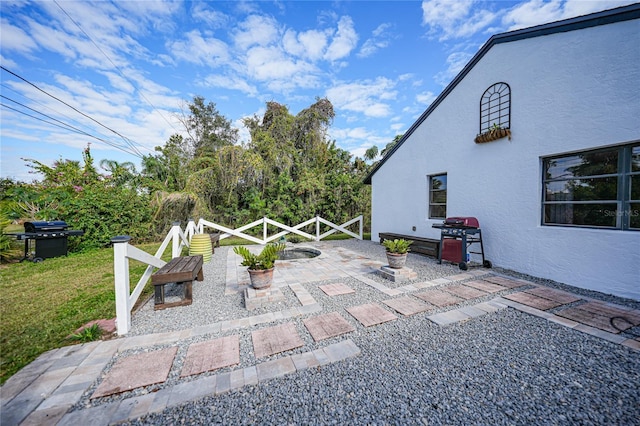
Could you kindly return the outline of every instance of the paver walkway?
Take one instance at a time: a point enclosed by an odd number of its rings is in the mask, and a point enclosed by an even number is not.
[[[382,264],[345,249],[325,250],[317,262],[289,262],[276,277],[276,288],[289,287],[301,306],[280,311],[206,325],[183,331],[125,338],[65,347],[45,353],[7,381],[1,390],[2,425],[26,424],[103,425],[129,420],[207,396],[220,394],[275,378],[360,355],[360,350],[348,336],[359,327],[373,327],[411,315],[424,315],[425,319],[443,327],[509,308],[513,308],[639,351],[640,337],[630,337],[623,332],[640,324],[640,311],[578,296],[525,281],[498,275],[488,270],[474,270],[430,281],[410,283],[400,287],[391,288],[370,277]],[[364,285],[390,297],[382,302],[347,306],[341,311],[324,312],[309,290],[315,281],[334,279],[338,281],[347,277],[354,278]],[[229,250],[226,291],[242,291],[245,282],[233,252]],[[249,329],[255,365],[240,367],[240,333]],[[347,298],[358,290],[338,282],[318,287],[331,298]],[[199,336],[220,336],[189,344],[186,354],[178,355],[178,343]],[[88,391],[95,405],[68,412]],[[309,333],[315,343],[310,350],[299,352],[304,343],[300,334]],[[174,371],[174,360],[179,356],[185,356],[181,371]],[[166,381],[168,377],[178,377],[175,385],[153,388]],[[148,392],[142,394],[130,393],[135,389],[147,388]],[[117,393],[125,396],[111,400]]]

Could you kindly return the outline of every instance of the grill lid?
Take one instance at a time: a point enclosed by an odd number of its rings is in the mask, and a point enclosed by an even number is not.
[[[479,224],[478,220],[474,217],[450,217],[445,219],[444,224],[448,226],[456,227],[479,228]]]
[[[67,223],[63,221],[34,221],[32,222],[25,222],[24,224],[25,232],[30,233],[52,231],[57,231],[66,230],[68,227]]]

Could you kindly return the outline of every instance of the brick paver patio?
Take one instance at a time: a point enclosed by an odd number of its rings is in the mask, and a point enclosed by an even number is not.
[[[133,355],[118,360],[90,398],[93,399],[127,391],[152,384],[164,382],[167,378],[172,366],[178,347],[172,347],[166,349]]]
[[[337,312],[330,313],[305,319],[303,322],[305,326],[309,331],[315,342],[322,340],[341,335],[347,333],[355,331],[354,327]]]
[[[252,332],[252,338],[254,349],[255,357],[260,358],[287,351],[304,345],[304,343],[298,334],[294,323],[286,323],[281,325],[266,328]]]
[[[532,289],[525,290],[526,293],[532,294],[536,296],[548,299],[563,304],[567,304],[575,302],[581,300],[580,298],[572,294],[562,291],[546,287],[536,287]]]
[[[318,286],[323,292],[329,296],[335,296],[355,293],[355,290],[348,286],[342,283],[337,283],[333,284],[327,284]]]
[[[427,290],[427,291],[415,294],[415,296],[433,305],[440,307],[444,307],[464,302],[465,300],[448,292],[436,289]]]
[[[181,372],[181,377],[188,376],[214,370],[233,365],[239,364],[240,360],[239,351],[239,335],[232,335],[213,340],[197,343],[190,345],[185,359],[183,368]]]
[[[468,300],[486,296],[488,293],[478,289],[464,285],[458,284],[449,286],[443,288],[443,290],[453,294],[466,300]]]
[[[497,293],[508,289],[507,287],[497,284],[483,280],[474,280],[476,281],[465,282],[464,285],[470,287],[489,293]]]
[[[548,310],[562,305],[562,303],[557,302],[544,298],[533,295],[528,293],[522,292],[519,292],[510,294],[504,296],[505,299],[509,299],[534,308],[542,310]]]
[[[345,309],[364,326],[368,327],[397,319],[397,316],[385,310],[379,305],[375,303],[371,303],[347,308]]]
[[[506,287],[510,289],[517,288],[532,284],[533,283],[528,283],[520,280],[499,276],[489,276],[487,277],[483,277],[483,280]]]
[[[434,305],[406,296],[397,298],[385,300],[382,302],[384,303],[403,315],[408,316],[416,314],[422,312],[432,310],[436,308]]]
[[[561,310],[556,315],[566,318],[612,333],[617,334],[635,326],[640,325],[640,311],[636,310],[632,310],[595,301],[591,301],[577,306]]]

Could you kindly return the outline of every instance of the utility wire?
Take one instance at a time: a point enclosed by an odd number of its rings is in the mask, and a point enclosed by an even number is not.
[[[73,131],[76,133],[84,135],[98,139],[98,138],[83,130],[77,128],[69,124],[34,109],[30,107],[12,99],[0,94],[0,97],[5,99],[43,116],[48,118],[62,125],[57,127],[65,128]],[[127,150],[122,149],[118,144],[104,140],[100,139],[104,142],[113,147],[124,151],[140,157],[140,156]],[[30,117],[38,119],[39,118],[25,113],[21,111],[3,104],[2,105],[17,112],[22,113]],[[40,120],[51,124],[56,124],[44,120]]]
[[[127,154],[131,154],[137,157],[141,157],[138,152],[132,152],[127,149],[123,149],[120,145],[114,142],[100,138],[89,133],[72,125],[28,106],[22,103],[1,94],[0,97],[4,98],[22,107],[44,116],[61,124],[73,132],[93,138],[103,142],[108,145],[127,153]],[[51,107],[50,107],[35,99],[33,99],[2,83],[1,82],[0,86],[17,94],[22,97],[47,109],[54,111]],[[55,124],[23,112],[17,109],[9,107],[8,105],[1,105],[7,108],[35,119],[50,124],[55,125]],[[74,119],[63,113],[58,111],[55,111],[56,112],[69,120],[74,121]],[[76,121],[77,125],[83,125],[81,124]]]
[[[36,116],[27,113],[0,102],[0,106],[32,118],[39,121],[58,127],[62,128],[66,130],[70,130],[69,127],[73,127],[67,124],[63,125],[48,121]],[[137,156],[141,158],[141,156],[134,152],[128,150],[112,142],[108,141],[104,139],[90,134],[81,130],[73,128],[76,133],[82,134],[95,139],[115,148],[132,155]],[[53,120],[60,121],[55,119]],[[45,114],[39,113],[43,115]]]
[[[175,127],[144,95],[141,90],[137,88],[135,84],[130,80],[125,75],[119,66],[112,61],[111,59],[100,47],[92,38],[62,7],[57,0],[52,0],[58,7],[78,28],[93,44],[107,59],[120,74],[124,78],[132,84],[136,89],[142,98],[178,133],[179,132]]]
[[[29,101],[33,104],[37,104],[46,109],[54,112],[74,123],[77,126],[81,126],[85,125],[75,119],[64,113],[60,111],[55,110],[49,106],[42,102],[38,100],[25,95],[25,94],[18,91],[14,89],[3,83],[0,83],[0,86],[4,87],[4,88],[13,92],[19,96]],[[35,112],[41,113],[38,111]]]
[[[118,132],[112,129],[86,114],[64,101],[51,94],[40,88],[40,87],[8,69],[2,65],[0,65],[0,69],[5,71],[19,79],[27,83],[48,96],[49,96],[75,111],[85,117],[96,123],[102,127],[110,131],[119,136],[126,142],[127,138]],[[142,153],[136,148],[133,149],[137,152],[137,155],[142,156]]]

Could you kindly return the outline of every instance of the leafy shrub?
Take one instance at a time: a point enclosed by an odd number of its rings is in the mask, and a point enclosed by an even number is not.
[[[408,253],[406,252],[410,251],[409,246],[414,242],[402,239],[396,239],[394,240],[384,240],[382,244],[385,247],[387,252],[401,254]]]
[[[242,246],[234,247],[234,252],[242,257],[243,259],[242,265],[247,267],[252,270],[263,270],[272,268],[275,262],[278,258],[278,252],[285,250],[285,244],[278,243],[280,244],[270,244],[264,247],[264,248],[260,254],[256,255],[250,252],[246,247]]]
[[[133,189],[121,187],[110,187],[96,184],[84,188],[72,197],[61,201],[59,212],[60,218],[66,221],[72,229],[82,229],[85,233],[83,237],[69,239],[70,249],[81,250],[108,246],[112,237],[119,235],[129,235],[138,242],[147,241],[151,238],[150,226],[151,220],[151,210],[148,196],[139,193]]]

